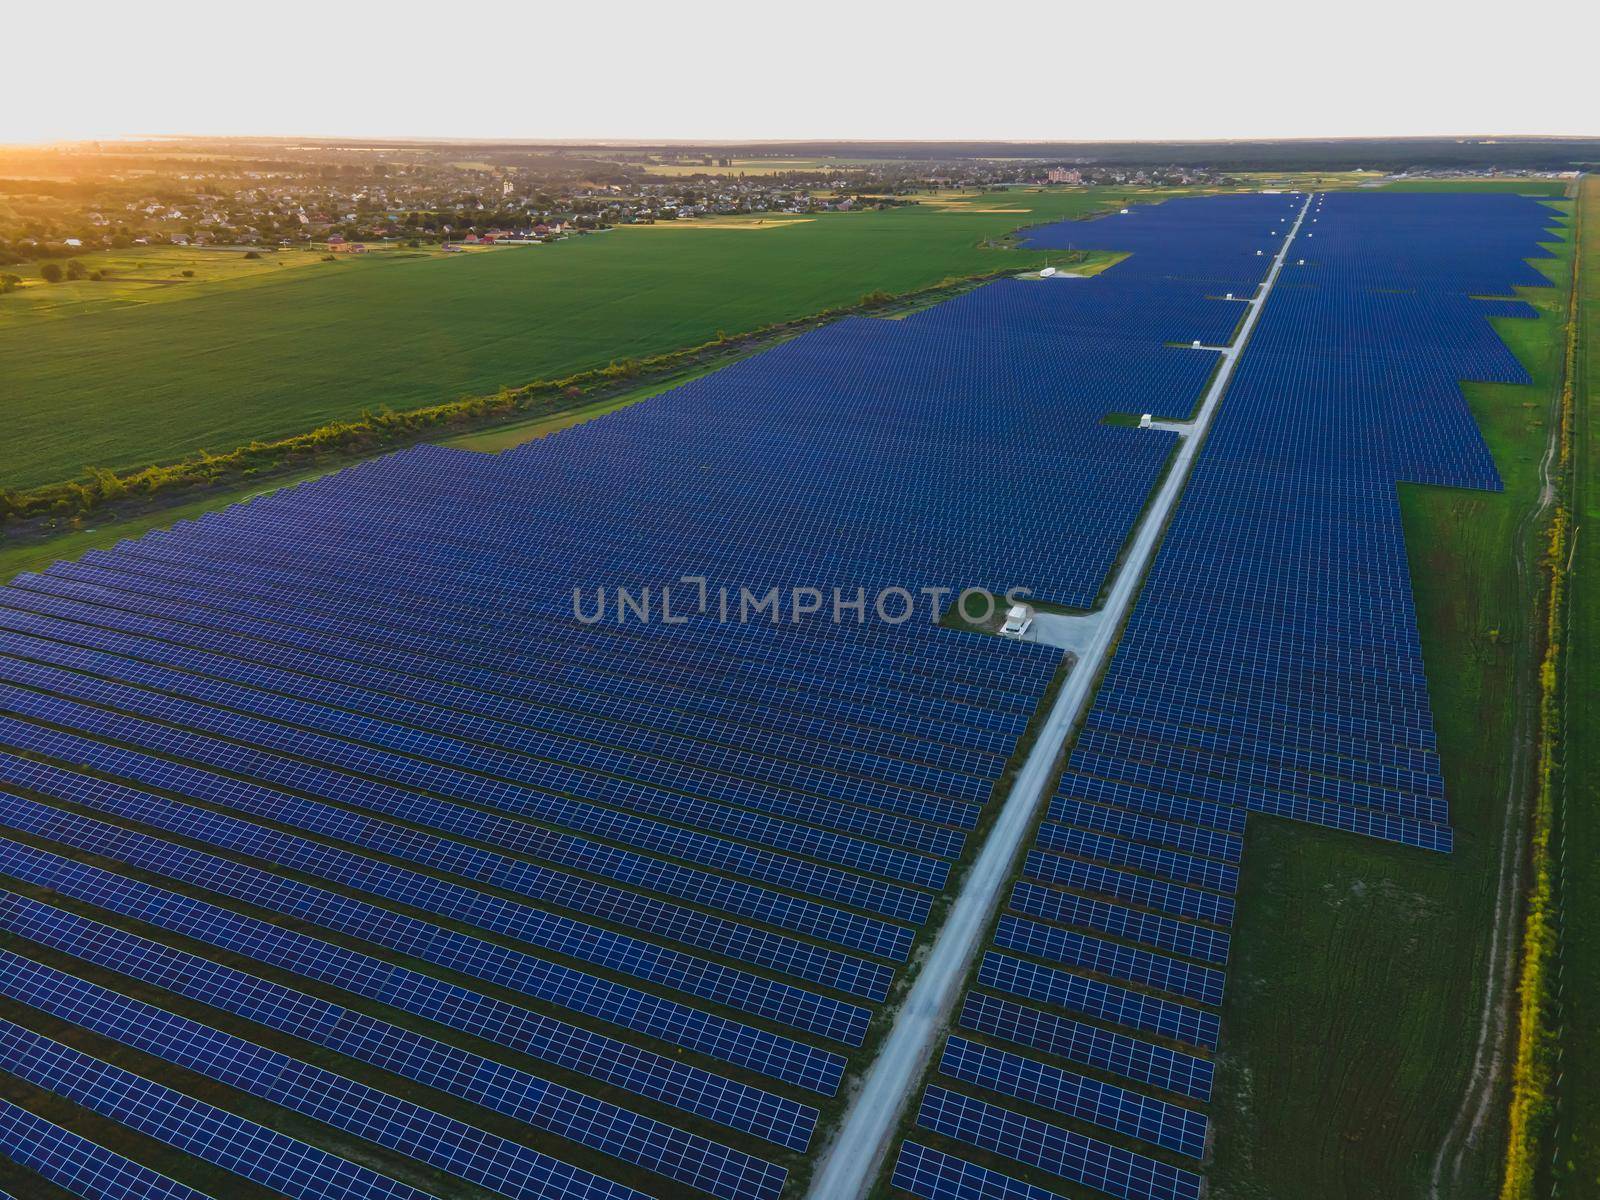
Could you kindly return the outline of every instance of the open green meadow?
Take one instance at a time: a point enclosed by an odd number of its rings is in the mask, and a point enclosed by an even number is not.
[[[1404,192],[1494,192],[1557,197],[1565,196],[1568,186],[1567,181],[1558,179],[1484,178],[1468,178],[1458,180],[1436,179],[1395,180],[1381,185],[1381,190]]]
[[[248,248],[218,248],[155,246],[83,254],[76,259],[86,268],[106,272],[104,280],[67,280],[51,285],[40,276],[43,263],[35,262],[4,268],[23,279],[18,289],[0,298],[0,332],[15,326],[30,327],[42,317],[70,318],[106,309],[191,300],[218,290],[219,284],[240,287],[281,280],[288,272],[308,269],[328,274],[344,266],[343,258],[328,263],[325,249],[305,247],[257,251],[258,258],[247,258]],[[437,247],[409,248],[395,245],[373,249],[368,257],[382,256],[387,261],[445,257]],[[492,249],[473,253],[506,253],[508,249]]]
[[[1217,1160],[1211,1176],[1215,1200],[1386,1200],[1427,1195],[1430,1172],[1466,1095],[1478,1042],[1508,790],[1524,780],[1526,763],[1515,760],[1517,698],[1534,705],[1532,635],[1540,580],[1536,568],[1519,574],[1516,557],[1536,563],[1543,541],[1526,516],[1536,507],[1562,352],[1571,244],[1557,260],[1539,263],[1559,286],[1522,292],[1541,312],[1540,321],[1502,320],[1494,324],[1535,376],[1532,387],[1465,384],[1466,395],[1506,485],[1502,494],[1406,485],[1399,490],[1415,599],[1456,845],[1451,857],[1253,816],[1241,882],[1216,1102]],[[1503,1104],[1496,1104],[1479,1136],[1440,1197],[1487,1197],[1497,1193],[1503,1141]]]
[[[1310,189],[1341,189],[1369,184],[1383,179],[1383,173],[1378,171],[1350,170],[1346,171],[1328,170],[1304,170],[1300,171],[1243,171],[1230,173],[1233,177],[1254,187],[1297,190]]]
[[[1568,1084],[1562,1091],[1563,1117],[1558,1138],[1558,1178],[1564,1200],[1600,1199],[1600,1089],[1592,1085],[1600,1075],[1600,180],[1585,179],[1580,342],[1575,397],[1573,534],[1575,542],[1568,607],[1567,656],[1562,669],[1566,693],[1563,843],[1557,843],[1565,913],[1563,1071]]]
[[[797,223],[655,230],[614,230],[548,245],[451,256],[386,253],[290,267],[250,264],[182,288],[182,298],[141,304],[123,281],[72,286],[114,288],[126,302],[37,311],[22,303],[0,321],[0,396],[9,426],[0,447],[0,484],[19,489],[79,475],[86,466],[126,469],[293,434],[370,409],[415,407],[672,350],[859,301],[867,291],[908,291],[953,277],[1041,263],[1048,256],[984,248],[1021,225],[1086,214],[1123,197],[1121,191],[1006,191],[1001,212],[924,207],[820,216]],[[1,311],[27,296],[0,296]]]

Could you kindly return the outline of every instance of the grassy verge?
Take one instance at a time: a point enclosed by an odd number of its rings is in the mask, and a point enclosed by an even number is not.
[[[516,422],[486,430],[439,439],[438,444],[453,448],[493,454],[522,445],[553,433],[582,424],[663,392],[710,371],[694,372],[551,416]]]
[[[1463,390],[1506,483],[1503,494],[1404,485],[1399,494],[1419,625],[1457,847],[1449,858],[1255,816],[1250,824],[1224,1022],[1215,1117],[1217,1156],[1211,1176],[1214,1200],[1370,1198],[1380,1200],[1425,1195],[1434,1160],[1468,1087],[1476,1048],[1496,901],[1502,822],[1509,792],[1526,781],[1513,747],[1518,726],[1515,697],[1532,695],[1539,580],[1517,564],[1537,560],[1544,542],[1526,518],[1538,505],[1540,468],[1562,361],[1567,289],[1560,286],[1523,293],[1540,311],[1539,321],[1497,320],[1496,326],[1534,376],[1532,387],[1468,384]],[[1500,1181],[1503,1122],[1491,1121],[1464,1155],[1453,1196],[1491,1196]],[[1554,283],[1565,284],[1570,248],[1554,261],[1540,260]]]
[[[1569,598],[1564,676],[1565,734],[1564,793],[1558,793],[1557,864],[1563,915],[1560,1109],[1554,1174],[1562,1200],[1593,1200],[1600,1195],[1600,1027],[1600,391],[1595,382],[1600,379],[1600,178],[1584,180],[1579,342],[1574,381],[1573,528],[1569,559]]]

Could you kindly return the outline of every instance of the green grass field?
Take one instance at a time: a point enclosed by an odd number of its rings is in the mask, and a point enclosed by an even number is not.
[[[34,262],[6,268],[7,272],[21,276],[23,282],[17,290],[0,298],[0,332],[15,326],[33,329],[40,317],[73,318],[104,310],[195,299],[219,290],[219,284],[237,288],[268,282],[280,282],[288,272],[306,268],[326,277],[343,270],[349,260],[325,261],[326,251],[318,246],[258,251],[259,258],[247,259],[245,249],[154,246],[83,254],[76,259],[87,268],[107,271],[107,279],[47,283],[41,276],[42,263]],[[437,247],[407,248],[397,244],[371,250],[369,257],[394,262],[412,259],[446,257]],[[472,253],[509,253],[509,247]]]
[[[1507,178],[1503,179],[1465,179],[1457,180],[1435,179],[1398,180],[1382,184],[1379,190],[1406,192],[1505,192],[1552,197],[1564,196],[1568,187],[1567,181],[1561,180]]]
[[[855,214],[826,214],[807,222],[759,229],[616,230],[546,246],[446,257],[386,254],[222,277],[188,288],[182,301],[104,305],[52,318],[19,311],[0,323],[0,402],[8,417],[8,437],[0,442],[0,483],[18,489],[78,475],[87,466],[130,468],[291,434],[368,409],[414,407],[678,348],[857,301],[868,291],[902,292],[956,276],[1041,263],[1045,256],[986,249],[979,244],[1025,224],[1086,213],[1122,192],[1008,191],[999,207],[1023,212],[938,211],[921,207]]]
[[[1566,687],[1564,901],[1566,912],[1565,965],[1564,1114],[1558,1147],[1563,1200],[1594,1200],[1600,1196],[1600,1028],[1600,179],[1585,180],[1580,340],[1574,445],[1574,517],[1576,544],[1569,600],[1568,657],[1563,667]]]
[[[1524,675],[1537,573],[1520,582],[1512,551],[1523,516],[1534,506],[1561,353],[1566,290],[1564,286],[1523,292],[1542,310],[1541,320],[1495,323],[1535,376],[1533,387],[1468,384],[1465,392],[1506,484],[1502,494],[1403,485],[1400,497],[1426,666],[1457,847],[1450,857],[1257,817],[1250,826],[1224,1020],[1225,1037],[1214,1112],[1219,1152],[1212,1175],[1214,1200],[1390,1200],[1426,1196],[1429,1171],[1467,1086],[1477,1037],[1496,884],[1501,820],[1512,775],[1513,695]],[[1496,1191],[1503,1131],[1494,1124],[1465,1161],[1462,1186],[1443,1195],[1486,1198]],[[1568,257],[1542,264],[1552,279],[1565,283]]]

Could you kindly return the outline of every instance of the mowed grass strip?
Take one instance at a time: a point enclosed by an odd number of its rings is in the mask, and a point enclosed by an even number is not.
[[[1543,552],[1542,532],[1524,521],[1539,499],[1539,472],[1562,355],[1570,248],[1539,263],[1556,286],[1521,293],[1541,311],[1540,320],[1498,320],[1495,326],[1535,377],[1533,386],[1465,384],[1463,390],[1506,484],[1502,494],[1403,484],[1399,490],[1411,576],[1456,848],[1450,857],[1257,816],[1251,818],[1224,1016],[1224,1039],[1214,1113],[1217,1157],[1211,1177],[1214,1200],[1293,1197],[1297,1200],[1392,1200],[1426,1195],[1428,1174],[1466,1092],[1476,1049],[1497,886],[1502,819],[1512,778],[1516,688],[1527,685],[1526,704],[1538,702],[1526,659],[1540,581],[1536,568],[1519,578],[1515,554]],[[1492,1196],[1499,1186],[1504,1105],[1466,1160],[1462,1195]]]
[[[1047,256],[985,249],[982,243],[1024,225],[1092,212],[1123,193],[1081,189],[1007,192],[1003,206],[1023,213],[940,212],[924,207],[835,215],[744,236],[708,231],[667,237],[614,230],[551,245],[447,257],[378,254],[252,275],[248,283],[219,282],[179,303],[86,306],[80,314],[0,323],[0,404],[7,416],[7,435],[0,443],[0,485],[18,490],[77,476],[88,466],[127,469],[288,435],[378,408],[402,410],[651,355],[851,303],[870,291],[897,293],[1006,266],[1012,256],[1022,270]]]

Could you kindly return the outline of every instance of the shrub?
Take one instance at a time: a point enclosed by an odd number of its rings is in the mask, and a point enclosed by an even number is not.
[[[59,263],[50,262],[43,264],[40,270],[41,277],[48,283],[53,284],[60,283],[65,277],[65,272]]]
[[[242,257],[247,260],[259,260],[262,256],[259,251],[253,250],[249,250]]]
[[[126,495],[127,488],[123,480],[115,472],[105,468],[90,467],[86,469],[93,482],[93,487],[101,500],[106,501],[118,499]]]

